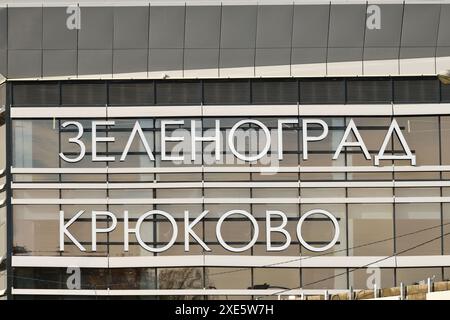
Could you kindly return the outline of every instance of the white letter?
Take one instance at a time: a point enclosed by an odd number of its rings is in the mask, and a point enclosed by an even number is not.
[[[340,232],[339,225],[337,220],[332,214],[325,210],[317,209],[313,209],[302,215],[297,225],[297,235],[300,242],[304,247],[310,251],[315,252],[322,252],[327,250],[333,247],[338,240]],[[326,216],[333,222],[334,228],[334,236],[331,242],[327,246],[317,248],[310,245],[303,239],[301,230],[304,220],[310,216],[315,214],[321,214]]]
[[[162,120],[161,123],[161,160],[182,161],[183,161],[183,156],[167,156],[166,153],[166,144],[165,146],[166,141],[179,142],[180,142],[184,141],[184,137],[166,137],[166,125],[182,125],[184,124],[184,120],[178,120],[174,121]]]
[[[367,8],[367,18],[366,25],[369,30],[372,30],[377,29],[377,30],[381,29],[381,10],[379,6],[377,5],[369,5]]]
[[[124,251],[127,252],[129,251],[129,233],[135,233],[136,231],[136,229],[129,229],[128,211],[126,209],[124,212]]]
[[[277,211],[268,210],[266,213],[266,245],[267,251],[281,251],[286,249],[290,245],[291,241],[291,237],[289,233],[284,229],[288,221],[286,216],[282,211]],[[285,236],[286,240],[285,244],[281,246],[276,247],[272,246],[271,239],[271,232],[277,232],[281,233]],[[271,227],[271,216],[278,216],[282,218],[282,222],[280,226],[276,227]]]
[[[97,156],[97,142],[114,142],[116,138],[112,137],[97,137],[97,126],[99,125],[106,126],[110,125],[114,125],[116,123],[113,121],[93,121],[92,124],[92,161],[115,161],[115,157],[113,156],[107,156],[101,157]]]
[[[236,123],[231,129],[229,133],[228,140],[228,144],[230,149],[235,156],[241,160],[246,161],[256,161],[262,158],[268,152],[271,143],[270,138],[270,133],[268,129],[264,124],[257,120],[248,119],[246,120],[242,120]],[[248,156],[240,154],[235,148],[234,141],[234,135],[236,130],[241,126],[247,123],[252,123],[260,127],[263,131],[265,135],[266,143],[262,151],[258,154],[254,156]]]
[[[125,148],[121,156],[120,161],[125,161],[133,140],[134,140],[136,133],[138,133],[142,143],[143,143],[146,152],[151,160],[155,160],[152,152],[145,137],[142,129],[139,123],[139,121],[136,121],[132,131],[128,140]]]
[[[78,122],[74,121],[67,121],[69,122],[65,122],[61,125],[64,129],[67,126],[72,125],[76,126],[78,129],[78,135],[74,138],[70,138],[69,141],[70,143],[74,143],[80,146],[80,153],[77,158],[71,159],[67,157],[62,153],[59,153],[59,155],[64,161],[72,163],[78,162],[84,158],[86,152],[86,148],[84,143],[80,140],[79,140],[83,135],[84,130],[82,124]]]
[[[328,126],[323,120],[317,119],[303,119],[302,122],[302,126],[303,148],[303,160],[307,160],[308,158],[308,142],[311,141],[318,141],[322,140],[327,136],[328,132]],[[321,135],[312,137],[308,136],[308,124],[318,124],[322,126],[323,130],[322,134]]]
[[[377,156],[375,156],[375,165],[378,166],[380,160],[410,160],[412,166],[416,166],[416,156],[412,154],[412,153],[406,141],[396,120],[394,118],[385,137],[382,145]],[[385,155],[385,150],[392,135],[394,130],[400,142],[402,147],[405,152],[405,155]]]
[[[209,137],[196,137],[195,133],[196,131],[196,122],[195,120],[191,120],[191,160],[194,161],[196,160],[196,142],[199,141],[208,141],[215,142],[215,157],[216,161],[220,161],[220,120],[215,120],[215,136]]]
[[[256,220],[251,214],[246,211],[242,210],[231,210],[221,216],[216,226],[216,236],[219,242],[223,247],[229,251],[234,252],[242,252],[247,250],[253,246],[256,242],[258,237],[259,231],[259,227]],[[239,248],[235,248],[228,245],[224,240],[221,234],[221,228],[222,224],[227,217],[234,214],[242,215],[248,218],[251,222],[253,226],[253,235],[252,239],[246,246]]]
[[[60,219],[59,224],[60,228],[60,250],[58,251],[64,251],[64,235],[68,235],[67,236],[80,250],[81,251],[86,251],[86,250],[73,236],[67,229],[71,224],[75,222],[77,218],[81,216],[84,212],[84,210],[80,210],[73,218],[69,220],[67,224],[64,224],[64,211],[60,210]]]
[[[339,159],[338,158],[344,146],[347,147],[360,147],[363,152],[366,159],[370,161],[371,157],[355,124],[353,120],[354,119],[351,119],[346,129],[343,137],[333,157],[333,160]],[[352,131],[357,141],[353,142],[347,142],[347,141],[348,136]]]
[[[129,245],[128,233],[135,233],[138,242],[144,249],[148,251],[157,253],[165,251],[173,245],[176,240],[178,232],[178,228],[176,222],[172,216],[165,212],[160,210],[152,210],[142,215],[138,220],[136,224],[135,229],[130,229],[128,223],[128,211],[124,211],[124,251],[128,251]],[[153,248],[149,246],[143,241],[141,237],[140,232],[141,225],[146,218],[153,215],[158,215],[158,214],[163,216],[168,219],[172,226],[173,232],[172,237],[168,244],[163,247]]]
[[[209,211],[205,209],[190,225],[189,222],[189,211],[185,211],[184,214],[184,221],[185,251],[189,253],[189,235],[190,235],[207,251],[211,251],[211,250],[198,236],[192,229],[203,217],[207,215]]]
[[[92,251],[95,252],[97,243],[96,242],[97,236],[96,238],[97,233],[107,233],[113,231],[117,225],[117,219],[115,215],[110,212],[106,211],[92,211],[92,221],[91,225],[92,229]],[[97,228],[96,221],[97,214],[98,215],[102,215],[110,217],[112,220],[112,225],[107,228]]]
[[[296,119],[287,119],[285,120],[278,120],[278,126],[277,130],[278,138],[278,160],[282,160],[283,158],[283,139],[282,128],[283,124],[292,123],[298,123],[298,120]]]

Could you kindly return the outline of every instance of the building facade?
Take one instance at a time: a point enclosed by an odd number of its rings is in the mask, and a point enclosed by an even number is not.
[[[2,198],[0,213],[0,254],[2,261],[0,290],[10,299],[33,298],[131,297],[164,299],[275,298],[317,292],[394,286],[419,282],[429,278],[442,280],[450,278],[450,87],[439,80],[436,74],[450,67],[450,5],[449,1],[327,2],[312,5],[302,1],[287,4],[259,3],[154,2],[129,5],[82,2],[75,6],[49,3],[5,5],[0,11],[0,70],[5,79],[1,86]]]

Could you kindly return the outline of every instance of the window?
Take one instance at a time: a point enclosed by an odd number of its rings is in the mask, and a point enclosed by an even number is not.
[[[57,82],[35,83],[37,82],[28,82],[26,83],[15,83],[12,85],[13,91],[13,106],[44,106],[46,107],[59,105],[60,99],[59,85]]]
[[[344,79],[333,79],[331,80],[304,80],[300,81],[300,104],[338,104],[345,103],[345,83]]]
[[[399,78],[394,80],[394,103],[426,103],[439,102],[439,81],[435,78],[423,78],[419,79],[409,78]]]
[[[137,106],[154,105],[154,83],[151,81],[146,81],[144,82],[113,82],[109,84],[109,105],[126,105]]]
[[[63,105],[84,106],[95,106],[97,105],[106,106],[107,102],[106,82],[78,82],[72,83],[68,82],[61,85],[61,101]]]
[[[390,79],[363,80],[355,79],[349,79],[347,82],[347,103],[390,103],[392,99],[392,85]]]
[[[294,104],[298,102],[298,84],[296,80],[252,80],[252,103],[255,104],[287,104],[289,103]]]
[[[210,81],[204,81],[204,104],[250,104],[250,80],[212,80]]]
[[[181,105],[200,104],[202,100],[201,93],[201,81],[160,81],[156,83],[156,103],[162,105]]]

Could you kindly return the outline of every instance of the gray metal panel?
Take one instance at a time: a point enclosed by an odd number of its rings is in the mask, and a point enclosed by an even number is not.
[[[256,24],[257,6],[222,6],[221,41],[221,48],[255,48]]]
[[[440,46],[450,46],[450,5],[448,4],[442,4],[441,7],[440,21],[438,38],[437,45]]]
[[[219,53],[219,49],[185,49],[184,58],[184,70],[205,69],[218,68]]]
[[[365,47],[394,47],[400,45],[401,28],[403,11],[403,5],[397,4],[383,4],[378,6],[380,9],[380,29],[372,29],[366,28],[365,41]]]
[[[294,20],[292,46],[295,47],[327,47],[328,31],[329,15],[330,5],[296,5],[294,8]]]
[[[342,62],[357,61],[361,61],[363,57],[363,52],[362,48],[340,48],[330,47],[328,50],[328,55],[327,62]]]
[[[293,48],[292,51],[292,62],[291,60],[292,65],[301,64],[306,64],[325,63],[326,61],[327,50],[326,48],[322,48],[318,47],[320,48]]]
[[[68,17],[65,7],[44,7],[43,10],[43,49],[76,49],[77,45],[77,29],[69,30],[67,27],[66,22]]]
[[[257,48],[274,48],[291,47],[291,40],[293,17],[293,5],[283,5],[279,6],[267,5],[258,6],[257,29],[257,39],[256,44]]]
[[[56,77],[73,76],[77,74],[77,54],[76,50],[43,50],[43,77],[49,77],[53,76]]]
[[[371,48],[364,48],[364,60],[387,60],[398,59],[399,55],[399,47],[378,47],[374,48],[370,47]]]
[[[81,7],[81,28],[79,31],[79,49],[111,49],[113,40],[113,8],[109,7]]]
[[[329,47],[362,47],[363,45],[365,24],[366,10],[366,5],[347,5],[338,4],[334,5],[331,5],[329,32]]]
[[[254,67],[255,51],[254,49],[220,49],[220,68],[229,68],[250,67]]]
[[[402,46],[418,47],[423,46],[433,47],[436,45],[437,35],[437,29],[439,21],[439,5],[423,4],[406,4],[404,10],[404,15],[402,33]]]
[[[0,74],[1,74],[6,77],[7,75],[7,51],[2,49],[0,49]]]
[[[400,59],[409,59],[428,58],[434,58],[435,56],[435,51],[436,51],[435,47],[404,47],[400,48]]]
[[[185,48],[219,48],[219,38],[221,6],[188,6],[186,9],[186,20],[185,43]]]
[[[114,47],[122,49],[136,49],[140,48],[145,49],[148,47],[148,29],[149,7],[114,7]]]
[[[42,45],[42,7],[34,7],[32,8],[8,8],[8,45],[9,49],[41,49]]]
[[[124,73],[135,73],[140,72],[147,73],[148,53],[148,49],[131,49],[127,50],[114,50],[113,59],[113,75]]]
[[[150,49],[149,56],[149,72],[165,71],[172,70],[182,70],[183,66],[183,49]]]
[[[255,65],[256,67],[271,66],[281,66],[290,64],[290,56],[291,50],[288,48],[276,48],[270,49],[265,48],[261,49],[256,49]]]
[[[183,48],[184,44],[185,9],[185,6],[170,6],[166,7],[160,6],[150,6],[150,19],[149,42],[149,48]]]
[[[79,76],[87,75],[104,74],[112,74],[112,50],[79,50],[78,55],[78,72]]]
[[[7,9],[5,8],[0,8],[0,50],[2,49],[6,49],[7,47]]]
[[[8,50],[8,78],[37,78],[42,76],[41,72],[42,56],[42,50]]]
[[[436,53],[436,57],[446,57],[450,58],[450,46],[445,46],[447,47],[437,47]],[[438,72],[441,70],[437,70]]]

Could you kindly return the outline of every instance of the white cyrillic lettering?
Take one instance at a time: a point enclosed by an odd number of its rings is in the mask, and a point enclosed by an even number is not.
[[[288,221],[286,216],[283,212],[279,211],[275,211],[269,210],[271,211],[266,211],[266,245],[267,251],[281,251],[286,249],[290,245],[291,241],[291,237],[289,233],[284,229],[286,226]],[[272,232],[277,232],[281,233],[286,237],[286,241],[283,245],[279,246],[272,246],[271,235]],[[282,218],[282,224],[277,227],[271,227],[271,220],[272,216],[277,216]]]
[[[282,128],[283,124],[290,124],[288,123],[294,124],[298,123],[298,120],[296,119],[292,119],[280,120],[279,118],[278,123],[277,131],[278,139],[278,160],[282,160],[283,158],[283,133]]]
[[[167,141],[174,142],[180,142],[184,141],[184,137],[172,137],[174,136],[168,137],[166,135],[166,125],[184,125],[184,121],[182,120],[168,121],[170,120],[162,120],[161,123],[161,160],[178,161],[183,161],[183,156],[170,156],[166,154],[166,143]]]
[[[207,251],[211,251],[211,250],[198,236],[193,230],[194,227],[197,223],[201,221],[201,219],[207,215],[209,211],[205,210],[191,223],[189,225],[189,211],[185,211],[184,214],[184,223],[185,251],[189,253],[189,235],[190,235]]]
[[[92,211],[92,220],[91,224],[92,232],[92,251],[95,252],[97,248],[97,233],[107,233],[112,231],[116,228],[117,224],[117,219],[115,215],[110,212],[106,211]],[[97,228],[97,217],[99,215],[111,217],[112,221],[112,225],[106,228]]]
[[[301,244],[308,250],[314,252],[322,252],[327,250],[331,248],[335,245],[338,240],[340,233],[339,225],[337,220],[332,214],[325,210],[319,209],[313,209],[302,215],[297,225],[297,236]],[[325,246],[321,247],[314,247],[310,245],[306,242],[302,236],[302,225],[306,218],[315,214],[321,214],[326,216],[333,222],[334,230],[334,236],[330,243]]]
[[[81,210],[65,224],[64,223],[64,211],[60,211],[59,229],[59,233],[60,247],[59,251],[64,251],[64,235],[66,235],[80,250],[81,251],[86,251],[86,250],[75,238],[67,229],[72,224],[84,213],[84,210]]]
[[[303,160],[307,160],[308,158],[308,142],[311,141],[318,141],[322,140],[327,136],[328,132],[328,126],[323,120],[317,119],[303,119],[302,121],[303,153]],[[318,136],[308,136],[308,125],[311,124],[319,124],[323,129],[323,133]]]
[[[84,158],[86,152],[86,148],[85,144],[79,139],[83,136],[84,130],[82,124],[78,122],[74,121],[68,121],[61,124],[62,128],[64,128],[70,125],[75,125],[78,129],[78,135],[74,138],[70,138],[69,141],[70,143],[74,143],[80,146],[80,152],[79,154],[76,158],[72,159],[66,157],[62,152],[58,155],[65,161],[71,163],[79,162],[80,161]]]
[[[154,156],[151,150],[145,137],[142,129],[139,123],[139,121],[136,121],[132,131],[130,135],[124,150],[121,156],[120,161],[125,161],[130,148],[135,136],[137,132],[138,134],[147,154],[151,160],[155,160]]]
[[[250,162],[252,161],[256,161],[260,159],[265,155],[266,155],[270,147],[271,142],[270,139],[270,133],[267,127],[261,122],[257,120],[248,119],[242,120],[236,123],[231,129],[228,136],[228,145],[231,151],[235,156],[241,160]],[[235,131],[241,126],[248,123],[252,123],[260,127],[263,131],[265,136],[266,142],[265,146],[261,152],[254,156],[247,156],[240,153],[236,150],[234,140]]]
[[[416,156],[412,154],[412,153],[406,141],[396,120],[394,118],[384,139],[383,143],[378,153],[375,157],[375,165],[378,166],[380,160],[410,160],[412,166],[416,166]],[[405,153],[404,155],[386,155],[384,154],[390,140],[394,132],[394,130],[398,138]]]
[[[344,146],[345,147],[359,147],[363,152],[366,159],[370,161],[371,157],[365,144],[353,120],[354,119],[351,119],[344,133],[344,135],[333,157],[333,160],[339,159],[338,158]],[[354,135],[356,139],[357,140],[352,142],[348,141],[347,143],[348,136],[349,136],[352,131]]]
[[[215,135],[211,137],[197,137],[195,133],[196,133],[196,122],[195,120],[191,120],[191,160],[194,161],[196,160],[196,142],[200,142],[202,141],[209,142],[207,141],[214,142],[215,144],[215,152],[214,150],[216,162],[220,160],[220,120],[215,120]]]
[[[226,213],[220,217],[216,226],[216,236],[220,244],[226,249],[232,252],[242,252],[247,250],[253,246],[256,242],[258,237],[259,231],[259,227],[257,222],[255,218],[251,214],[246,211],[242,210],[231,210]],[[222,224],[227,217],[234,214],[238,215],[242,215],[249,219],[252,224],[253,228],[253,236],[250,242],[246,246],[239,248],[232,247],[227,244],[224,240],[221,233],[221,228]]]
[[[129,229],[128,211],[124,211],[124,250],[126,253],[129,249],[129,234],[134,233],[139,244],[146,250],[150,252],[155,252],[157,253],[165,251],[173,245],[176,240],[178,232],[177,224],[175,220],[171,215],[166,212],[159,210],[152,210],[142,215],[138,220],[134,229]],[[142,239],[140,234],[140,230],[141,226],[145,219],[153,215],[161,215],[168,219],[171,224],[173,233],[171,239],[165,246],[161,247],[151,247],[146,244]]]
[[[115,157],[113,156],[97,156],[97,142],[114,142],[116,138],[112,137],[97,137],[97,126],[111,126],[115,124],[115,122],[113,121],[93,121],[92,124],[92,161],[115,161]]]

